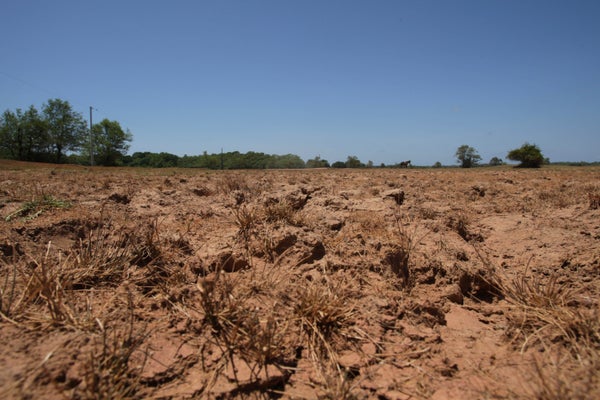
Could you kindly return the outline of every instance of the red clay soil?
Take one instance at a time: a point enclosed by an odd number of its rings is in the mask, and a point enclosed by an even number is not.
[[[2,162],[0,172],[0,397],[59,399],[141,398],[156,399],[204,398],[363,399],[593,399],[600,398],[600,169],[594,167],[546,168],[531,170],[507,168],[230,171],[75,168]]]

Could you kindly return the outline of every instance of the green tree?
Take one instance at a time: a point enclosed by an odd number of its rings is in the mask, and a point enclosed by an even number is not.
[[[503,160],[497,157],[492,157],[489,162],[489,165],[492,166],[499,166],[504,164]]]
[[[364,167],[364,164],[359,160],[357,156],[348,156],[346,163],[346,167],[349,168],[359,168]]]
[[[124,157],[124,164],[132,166],[142,167],[161,168],[174,167],[178,166],[179,157],[176,155],[164,152],[159,153],[145,152],[136,152],[129,156]]]
[[[51,99],[43,106],[42,110],[43,116],[47,124],[49,145],[50,145],[54,162],[61,163],[66,153],[79,150],[85,140],[87,131],[86,123],[81,114],[74,111],[69,102],[59,99]]]
[[[125,132],[117,121],[111,121],[105,118],[99,123],[92,126],[92,136],[94,160],[97,165],[114,166],[120,164],[123,158],[129,149],[129,144],[132,140],[132,135],[127,129]],[[89,146],[85,145],[83,149],[82,155],[89,159]]]
[[[220,154],[209,154],[204,150],[202,155],[192,156],[185,155],[179,158],[178,165],[179,167],[190,168],[197,168],[220,169]]]
[[[298,169],[305,168],[305,163],[299,156],[292,154],[287,154],[283,155],[270,155],[267,161],[266,168],[289,169]]]
[[[0,152],[9,158],[26,161],[47,161],[48,146],[47,127],[45,121],[43,120],[34,106],[30,106],[28,110],[23,113],[21,109],[18,109],[14,112],[6,110],[0,118]]]
[[[545,161],[545,159],[541,152],[540,148],[534,144],[524,143],[520,148],[511,150],[508,154],[507,158],[514,161],[520,161],[518,167],[529,168],[539,168]]]
[[[20,109],[16,109],[16,113],[9,110],[5,111],[0,118],[0,148],[4,156],[13,159],[19,159],[22,152],[22,145],[23,141],[22,134],[23,134],[21,125],[22,113]]]
[[[201,166],[204,168],[215,169],[220,169],[221,165],[220,156],[220,154],[213,154],[209,155],[205,150],[202,157]]]
[[[41,116],[36,108],[32,105],[23,115],[23,123],[25,134],[25,160],[32,161],[49,161],[49,146],[48,127],[47,123]]]
[[[467,145],[461,145],[456,151],[455,155],[462,168],[470,168],[478,165],[478,164],[481,159],[481,157],[474,148]]]
[[[327,168],[330,166],[328,161],[320,158],[320,156],[316,156],[314,159],[310,159],[306,161],[306,168]]]

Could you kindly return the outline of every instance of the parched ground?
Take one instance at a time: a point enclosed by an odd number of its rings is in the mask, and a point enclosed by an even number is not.
[[[521,170],[511,168],[252,171],[157,170],[63,167],[0,162],[0,397],[57,399],[144,398],[431,399],[593,399],[600,398],[600,168],[574,167]]]

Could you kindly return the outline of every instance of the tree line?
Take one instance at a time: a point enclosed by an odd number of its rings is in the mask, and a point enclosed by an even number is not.
[[[237,151],[231,152],[209,154],[205,152],[201,155],[192,156],[186,155],[180,157],[174,154],[163,152],[159,153],[147,152],[136,152],[131,155],[123,158],[123,165],[138,167],[151,167],[155,168],[174,167],[188,168],[219,169],[284,169],[305,168],[305,163],[299,156],[291,154],[283,155],[273,155],[257,152],[253,152],[241,153]]]
[[[74,110],[69,102],[59,99],[51,99],[42,105],[41,110],[32,105],[25,111],[18,108],[14,111],[6,110],[0,117],[0,158],[5,158],[23,161],[88,164],[93,160],[95,164],[108,166],[121,165],[129,149],[129,144],[132,140],[132,134],[127,130],[123,130],[118,122],[105,119],[98,123],[93,125],[90,132],[88,125],[82,115]]]
[[[371,168],[375,167],[372,161],[365,163],[361,162],[357,156],[348,156],[346,161],[337,161],[330,164],[327,160],[317,156],[306,161],[294,154],[278,155],[250,151],[246,153],[241,153],[237,151],[209,154],[205,151],[202,155],[191,156],[187,155],[180,157],[174,154],[163,152],[158,153],[148,152],[136,152],[129,156],[122,157],[122,165],[136,167],[144,167],[161,168],[168,167],[216,169],[291,169],[314,168]],[[389,168],[402,167],[401,163],[388,166]],[[386,167],[384,163],[378,167]]]
[[[0,117],[0,158],[28,161],[60,163],[91,164],[109,166],[162,167],[174,167],[215,169],[286,169],[309,168],[370,168],[375,166],[371,160],[364,164],[355,156],[350,156],[344,161],[336,161],[331,164],[318,156],[305,162],[295,154],[275,155],[251,151],[246,153],[234,152],[208,154],[206,150],[202,155],[180,157],[171,153],[136,152],[131,155],[127,154],[133,137],[129,130],[123,130],[118,122],[105,119],[93,125],[90,130],[83,116],[74,110],[68,101],[57,99],[51,99],[42,105],[41,110],[32,105],[25,111],[18,108],[14,111],[6,110]],[[517,167],[536,168],[549,163],[549,159],[545,158],[537,145],[526,143],[519,147],[508,152],[507,159],[521,162]],[[461,167],[468,168],[479,166],[482,158],[473,147],[465,144],[458,147],[455,156]],[[494,156],[487,165],[494,166],[505,164],[503,160]],[[411,162],[403,162],[388,166],[382,164],[378,167],[407,167]],[[433,167],[442,167],[441,163],[436,162]]]

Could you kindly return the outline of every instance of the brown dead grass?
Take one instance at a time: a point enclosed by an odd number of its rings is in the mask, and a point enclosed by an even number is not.
[[[218,171],[85,168],[0,162],[0,330],[4,338],[0,360],[0,394],[4,398],[437,398],[597,398],[600,393],[600,330],[599,321],[600,253],[597,198],[600,176],[598,168],[544,168],[534,171],[494,168],[472,170],[394,170]]]

